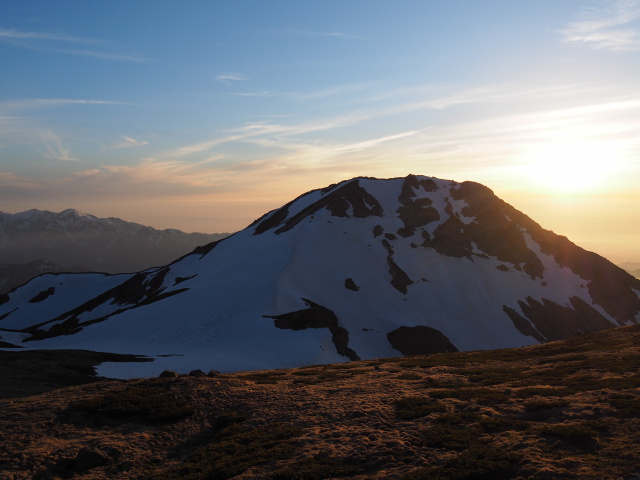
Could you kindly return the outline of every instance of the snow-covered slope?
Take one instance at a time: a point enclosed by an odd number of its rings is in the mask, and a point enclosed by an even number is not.
[[[640,281],[601,257],[577,247],[567,239],[545,230],[525,215],[496,197],[488,188],[474,182],[459,182],[412,176],[386,180],[359,178],[308,193],[269,213],[235,235],[200,248],[169,265],[129,275],[110,276],[93,274],[43,275],[3,297],[0,307],[0,335],[5,341],[31,348],[76,348],[153,356],[154,362],[131,364],[102,364],[99,374],[118,377],[154,375],[167,368],[184,371],[196,368],[227,371],[284,367],[431,352],[518,347],[640,321]]]
[[[160,230],[115,218],[100,218],[71,209],[58,213],[34,209],[16,214],[0,213],[0,264],[25,264],[43,259],[67,271],[79,269],[111,273],[134,272],[167,263],[199,246],[223,238],[228,234],[185,233],[174,229]]]

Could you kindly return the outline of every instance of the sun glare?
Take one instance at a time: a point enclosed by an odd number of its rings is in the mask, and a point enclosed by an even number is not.
[[[557,192],[572,193],[597,189],[606,186],[618,166],[619,160],[617,153],[611,146],[603,142],[587,141],[559,141],[534,147],[525,154],[524,172],[528,179],[540,187]]]

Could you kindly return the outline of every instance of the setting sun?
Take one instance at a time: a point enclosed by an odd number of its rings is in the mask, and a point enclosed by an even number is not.
[[[620,163],[618,152],[605,142],[589,141],[560,141],[546,144],[532,148],[525,155],[524,173],[529,179],[540,187],[558,192],[577,192],[595,189],[605,186]]]

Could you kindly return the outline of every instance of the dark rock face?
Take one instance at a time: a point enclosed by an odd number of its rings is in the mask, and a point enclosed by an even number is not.
[[[408,293],[408,286],[414,283],[411,279],[394,261],[391,255],[387,256],[387,261],[389,268],[389,273],[392,277],[391,284],[395,289],[404,294]]]
[[[36,296],[29,300],[29,303],[37,303],[42,301],[46,299],[55,293],[55,287],[49,287],[49,288],[37,294]]]
[[[274,233],[279,234],[285,232],[293,228],[299,223],[319,210],[325,208],[330,211],[332,216],[364,218],[370,216],[383,216],[382,207],[375,198],[359,185],[358,179],[354,179],[338,188],[332,188],[328,190],[326,195],[316,202],[308,206],[287,220],[290,205],[297,201],[300,197],[281,208],[264,220],[260,221],[254,231],[254,236],[280,226]],[[352,210],[350,215],[348,209]]]
[[[456,217],[451,216],[436,228],[434,232],[433,239],[426,239],[422,246],[433,247],[437,252],[447,256],[460,258],[465,257],[470,257],[472,253],[472,239],[466,230],[466,225]]]
[[[359,287],[354,281],[352,278],[347,278],[345,281],[345,288],[346,288],[353,291],[359,291],[360,288]]]
[[[519,314],[513,309],[505,305],[504,304],[503,310],[510,318],[515,326],[523,335],[530,336],[534,338],[540,343],[544,343],[548,340],[526,319]]]
[[[286,204],[279,209],[272,213],[262,217],[251,224],[250,227],[257,224],[253,234],[257,235],[261,234],[282,224],[287,218],[289,214],[289,207],[296,201],[302,197],[297,197],[299,198],[295,200]],[[266,218],[263,221],[262,218]]]
[[[383,247],[387,250],[387,257],[388,271],[391,277],[390,283],[395,289],[404,294],[408,293],[408,287],[415,282],[396,264],[393,258],[394,251],[391,244],[387,238],[383,238],[381,242]]]
[[[176,278],[173,285],[177,285],[185,281],[195,278],[198,275],[196,274],[195,274],[188,277],[176,277]]]
[[[398,217],[405,224],[396,232],[401,236],[406,238],[414,234],[416,229],[427,224],[440,219],[439,213],[435,208],[431,207],[432,201],[427,198],[418,198],[414,190],[423,187],[425,191],[430,192],[437,190],[437,185],[433,180],[429,179],[418,180],[414,175],[409,175],[405,179],[398,199],[402,206],[397,210]]]
[[[467,225],[454,215],[450,202],[446,208],[449,218],[435,229],[433,239],[425,241],[425,246],[431,246],[444,255],[459,257],[470,257],[473,249],[472,243],[476,244],[479,250],[490,256],[495,256],[498,260],[515,264],[522,264],[525,272],[534,278],[543,276],[543,266],[535,253],[528,248],[522,233],[519,227],[524,226],[522,220],[532,221],[494,195],[490,189],[474,182],[464,182],[450,189],[451,199],[462,200],[468,205],[460,212],[467,217],[475,219]]]
[[[352,349],[348,347],[349,333],[345,328],[339,326],[339,321],[334,312],[310,300],[302,298],[309,308],[274,316],[263,315],[264,318],[269,318],[274,319],[274,326],[281,329],[302,330],[309,328],[328,328],[332,334],[332,340],[336,348],[337,353],[354,361],[361,359]]]
[[[506,306],[502,308],[509,316],[515,325],[523,334],[532,336],[541,342],[559,340],[569,338],[579,333],[593,332],[610,328],[615,326],[588,304],[578,297],[570,298],[571,307],[563,306],[543,298],[541,303],[528,296],[526,302],[521,300],[518,303],[526,318],[524,318],[513,309]]]
[[[392,347],[406,356],[411,355],[424,355],[434,353],[458,352],[458,350],[449,340],[446,336],[436,329],[426,326],[407,327],[403,326],[388,333],[387,338]]]
[[[208,243],[208,244],[196,247],[193,251],[177,260],[178,261],[187,256],[192,255],[197,255],[204,256],[210,252],[219,244],[222,239],[217,241],[216,241]],[[176,263],[176,261],[175,261],[171,263]]]

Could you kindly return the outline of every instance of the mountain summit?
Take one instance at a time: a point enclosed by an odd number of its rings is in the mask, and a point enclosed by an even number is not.
[[[542,227],[479,184],[411,175],[392,179],[357,178],[307,193],[267,214],[231,237],[206,245],[164,267],[120,275],[89,274],[43,275],[3,297],[0,307],[0,333],[3,341],[30,348],[71,348],[152,356],[154,362],[102,364],[99,374],[116,377],[150,376],[167,368],[182,371],[198,368],[226,371],[288,367],[382,357],[452,351],[516,347],[566,338],[578,334],[640,321],[640,281],[595,253],[588,252]]]

